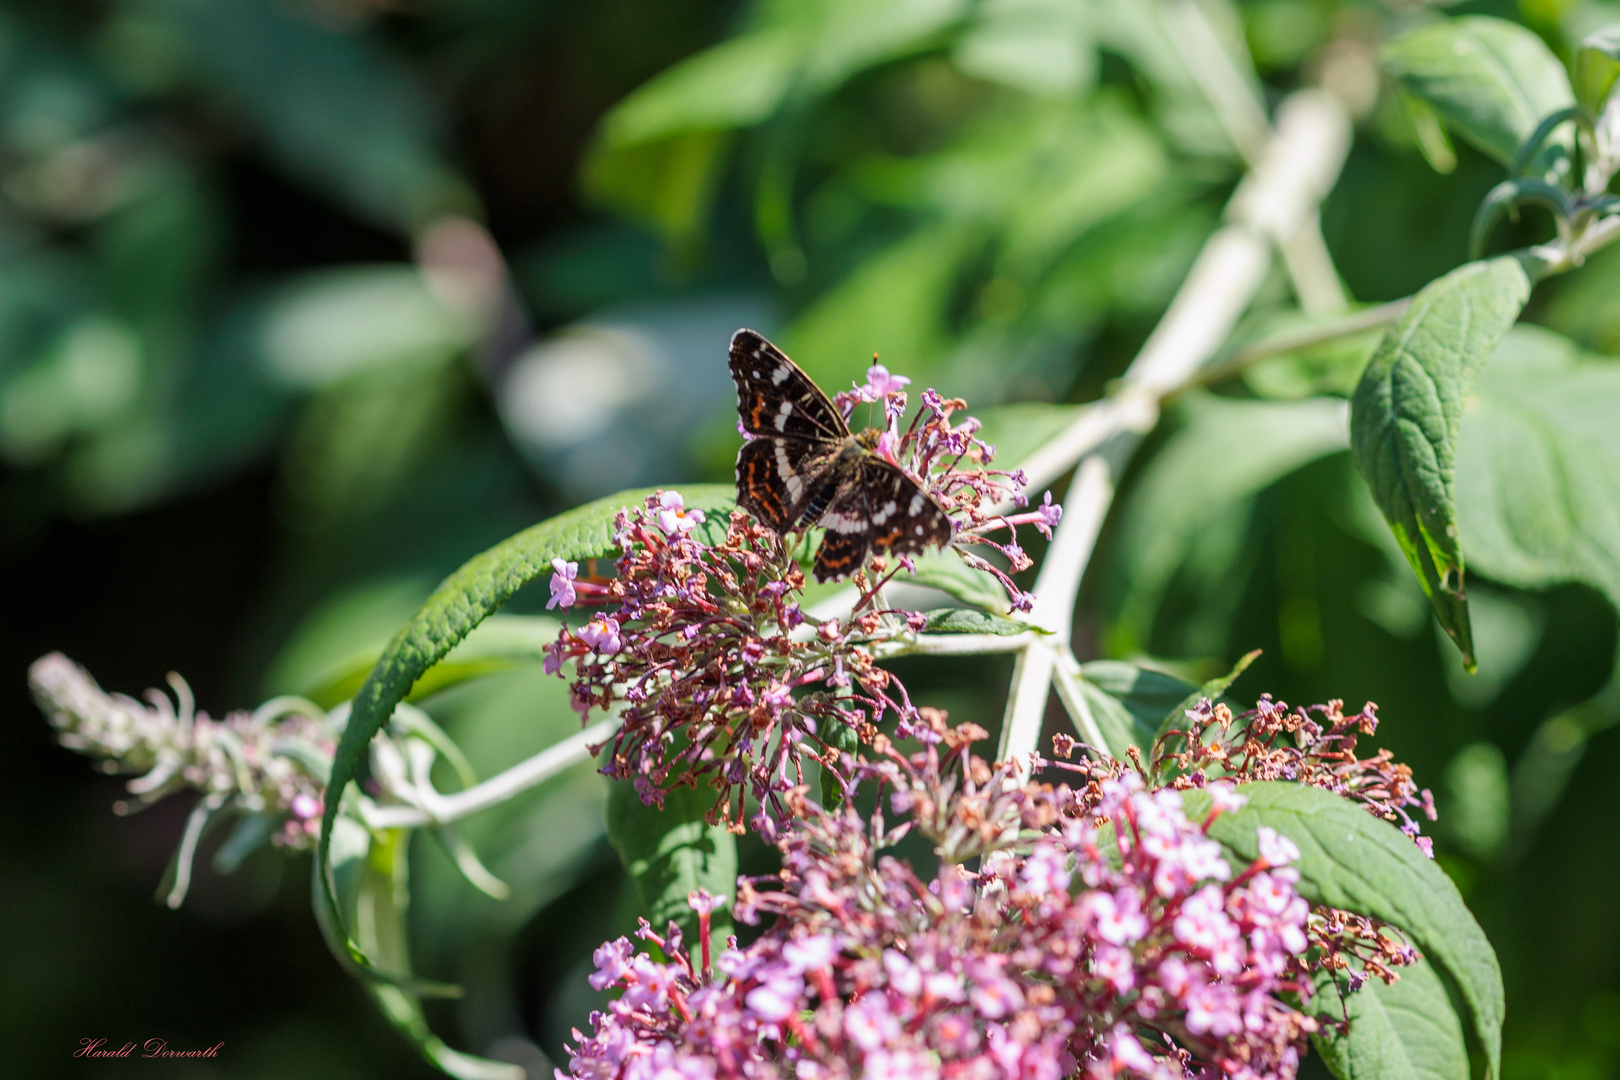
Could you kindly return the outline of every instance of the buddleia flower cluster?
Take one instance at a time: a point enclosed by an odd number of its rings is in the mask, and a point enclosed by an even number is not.
[[[34,696],[65,746],[99,759],[104,771],[144,774],[126,784],[135,801],[118,804],[119,813],[140,809],[184,788],[198,791],[206,804],[276,817],[281,821],[273,842],[299,851],[314,847],[324,806],[325,778],[336,740],[313,705],[290,698],[272,700],[253,712],[237,711],[217,721],[196,707],[188,684],[176,674],[169,677],[174,699],[156,690],[148,690],[145,704],[123,694],[107,694],[84,669],[60,653],[51,653],[34,662],[28,675]]]
[[[614,536],[620,553],[610,578],[581,579],[577,562],[555,561],[550,608],[594,605],[600,609],[582,625],[563,628],[547,657],[546,670],[560,675],[573,662],[572,701],[583,718],[593,710],[617,710],[623,723],[608,744],[603,773],[634,782],[644,802],[660,805],[671,786],[685,783],[717,792],[710,818],[742,829],[749,796],[759,808],[753,824],[769,838],[787,814],[783,794],[806,783],[811,759],[835,776],[837,759],[873,734],[885,717],[895,718],[903,735],[920,729],[920,714],[901,681],[875,663],[878,645],[921,633],[926,621],[920,613],[893,610],[883,603],[883,584],[914,562],[908,556],[876,557],[853,578],[861,593],[849,617],[816,619],[799,604],[805,584],[799,538],[783,538],[739,511],[731,514],[720,537],[705,541],[707,518],[673,491],[660,491],[617,515]],[[905,396],[900,379],[874,366],[866,385],[837,398],[846,413],[857,399],[882,402],[889,424],[877,451],[909,472],[949,511],[956,529],[952,545],[969,565],[988,570],[1004,585],[1013,608],[1027,608],[1032,600],[1009,576],[1031,565],[1015,536],[1027,524],[1049,537],[1062,512],[1047,494],[1041,505],[1027,509],[1022,474],[987,469],[994,450],[976,438],[977,422],[950,423],[964,403],[924,392],[924,407],[904,430]],[[983,544],[1001,553],[1005,569],[962,547]],[[1021,513],[996,513],[1002,502],[1026,503]]]
[[[708,915],[715,898],[696,893],[701,958],[693,960],[674,925],[661,936],[643,921],[639,937],[660,949],[660,960],[620,938],[597,949],[593,987],[623,991],[576,1038],[565,1080],[650,1080],[666,1078],[1004,1078],[1229,1076],[1236,1080],[1293,1076],[1318,1020],[1304,1010],[1315,990],[1314,973],[1352,968],[1388,976],[1416,954],[1385,927],[1312,910],[1296,890],[1298,850],[1287,838],[1261,827],[1258,861],[1233,867],[1207,832],[1214,819],[1245,801],[1228,783],[1209,784],[1210,810],[1202,820],[1189,820],[1181,791],[1145,791],[1136,773],[1108,764],[1096,775],[1082,763],[1079,786],[1023,783],[1007,765],[989,766],[954,736],[911,756],[880,744],[879,755],[906,762],[898,771],[876,764],[871,772],[904,785],[890,790],[891,828],[880,811],[864,818],[849,804],[830,811],[793,792],[795,825],[780,838],[781,873],[740,883],[735,912],[744,923],[772,922],[747,948],[733,938],[711,963]],[[935,838],[975,836],[977,870],[946,857],[926,880],[886,851],[914,826]],[[1365,965],[1369,929],[1376,940],[1374,968]]]
[[[1398,825],[1432,859],[1432,840],[1424,835],[1406,808],[1415,806],[1432,822],[1437,815],[1431,791],[1417,788],[1410,766],[1396,762],[1387,748],[1366,759],[1356,756],[1359,738],[1377,733],[1377,706],[1369,701],[1360,712],[1346,717],[1341,700],[1294,709],[1263,694],[1254,708],[1235,716],[1226,705],[1205,700],[1186,712],[1187,727],[1166,732],[1154,752],[1155,763],[1171,766],[1193,784],[1206,775],[1226,776],[1239,781],[1282,780],[1306,783],[1359,802],[1376,816]]]

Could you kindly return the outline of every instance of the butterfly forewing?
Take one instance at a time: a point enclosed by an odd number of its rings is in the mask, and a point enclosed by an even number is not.
[[[813,381],[784,354],[758,333],[743,328],[734,334],[730,348],[730,369],[738,390],[739,414],[744,430],[753,436],[778,436],[803,440],[841,442],[851,434],[839,411]]]

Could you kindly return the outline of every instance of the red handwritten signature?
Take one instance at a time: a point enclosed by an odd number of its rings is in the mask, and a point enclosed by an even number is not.
[[[149,1058],[194,1059],[217,1058],[223,1042],[207,1048],[182,1050],[170,1048],[166,1040],[161,1038],[150,1038],[139,1044],[131,1041],[115,1048],[108,1046],[108,1039],[88,1037],[82,1039],[79,1048],[72,1053],[72,1057],[88,1059],[122,1059],[134,1057]]]

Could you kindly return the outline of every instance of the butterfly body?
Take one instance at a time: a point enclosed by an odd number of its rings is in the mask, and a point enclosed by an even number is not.
[[[841,413],[808,376],[760,334],[741,329],[731,339],[730,368],[738,390],[740,423],[749,438],[738,454],[736,473],[739,504],[770,529],[784,535],[820,524],[827,529],[813,568],[818,581],[842,578],[860,568],[871,552],[915,553],[948,543],[955,530],[946,512],[915,480],[877,451],[882,432],[877,428],[851,434]]]

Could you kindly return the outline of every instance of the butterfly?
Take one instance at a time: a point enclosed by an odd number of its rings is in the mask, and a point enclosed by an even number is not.
[[[775,533],[784,534],[822,524],[827,530],[812,567],[817,581],[839,580],[863,566],[870,552],[915,553],[950,542],[954,524],[940,504],[913,479],[876,451],[881,428],[852,434],[840,412],[809,376],[759,333],[740,328],[730,340],[730,370],[737,387],[741,428],[749,435],[735,463],[738,504]]]

